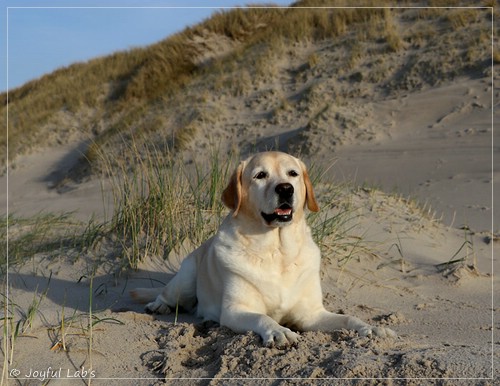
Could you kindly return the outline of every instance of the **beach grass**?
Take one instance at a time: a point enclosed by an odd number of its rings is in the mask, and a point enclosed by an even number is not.
[[[191,164],[187,165],[176,156],[175,152],[161,150],[157,145],[149,145],[146,152],[140,152],[133,146],[129,148],[130,154],[126,158],[129,162],[120,164],[121,173],[116,174],[111,166],[108,170],[111,174],[113,199],[115,209],[111,220],[107,226],[108,231],[114,235],[126,266],[137,268],[139,262],[150,257],[167,257],[171,251],[176,250],[187,240],[193,245],[198,245],[213,234],[221,221],[225,210],[220,199],[223,190],[236,160],[230,155],[224,159],[215,150],[207,164],[195,161]],[[104,160],[105,164],[109,165],[111,160]]]
[[[98,238],[104,225],[92,219],[87,222],[78,221],[74,219],[71,212],[61,214],[43,213],[30,217],[21,217],[14,214],[1,218],[0,223],[0,274],[6,274],[7,263],[13,266],[19,263],[24,263],[37,254],[59,254],[63,251],[84,250],[91,247]]]

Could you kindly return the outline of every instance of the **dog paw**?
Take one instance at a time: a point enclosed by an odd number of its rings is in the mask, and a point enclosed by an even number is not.
[[[374,336],[381,337],[397,338],[397,333],[391,329],[386,327],[372,327],[372,333]]]
[[[396,338],[397,334],[392,330],[388,328],[384,327],[376,327],[368,325],[366,325],[361,327],[357,330],[360,337],[385,337]]]
[[[149,314],[169,314],[171,310],[170,310],[169,306],[159,297],[153,302],[149,303],[145,306],[145,312]]]
[[[389,337],[394,338],[398,336],[394,331],[389,328],[385,327],[378,327],[372,326],[366,323],[355,317],[350,317],[348,323],[348,328],[353,329],[357,331],[359,336],[364,337]]]
[[[285,327],[283,327],[278,330],[272,330],[265,333],[262,337],[264,345],[269,348],[276,347],[281,348],[289,346],[297,343],[299,338],[298,334]]]

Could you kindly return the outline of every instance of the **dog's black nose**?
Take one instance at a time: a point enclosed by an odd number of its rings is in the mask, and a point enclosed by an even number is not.
[[[289,183],[280,183],[282,184],[278,184],[275,188],[275,192],[279,195],[280,198],[287,199],[293,196],[294,190],[293,186]]]

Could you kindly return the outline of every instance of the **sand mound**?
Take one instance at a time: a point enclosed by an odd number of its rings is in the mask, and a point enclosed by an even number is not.
[[[301,333],[301,338],[297,345],[285,350],[264,348],[255,333],[235,334],[227,328],[204,324],[194,324],[181,323],[164,330],[157,339],[159,349],[144,356],[146,364],[167,379],[180,378],[213,378],[213,385],[217,379],[232,378],[275,378],[292,380],[303,379],[322,379],[326,382],[325,378],[407,378],[430,377],[442,378],[447,375],[446,367],[437,355],[424,348],[417,349],[413,346],[410,350],[408,344],[379,339],[358,338],[355,333],[344,330],[332,333],[314,332]],[[208,380],[199,380],[197,384],[209,384]]]

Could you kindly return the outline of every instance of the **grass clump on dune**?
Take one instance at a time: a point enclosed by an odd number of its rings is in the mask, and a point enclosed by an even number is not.
[[[103,224],[98,223],[91,219],[88,223],[74,220],[69,213],[61,214],[42,213],[38,215],[28,218],[11,215],[0,220],[0,275],[6,273],[7,262],[12,266],[24,263],[30,258],[38,254],[53,256],[59,255],[64,251],[86,250],[93,247],[103,228]]]
[[[154,256],[167,258],[171,251],[176,251],[186,242],[195,245],[199,245],[213,234],[222,220],[224,209],[220,197],[235,164],[234,157],[230,156],[224,159],[214,151],[208,164],[195,163],[187,165],[172,152],[163,152],[151,144],[145,153],[140,153],[132,146],[127,162],[120,165],[122,172],[116,173],[110,169],[113,182],[112,187],[115,211],[107,228],[118,242],[125,265],[136,268],[141,260]]]

